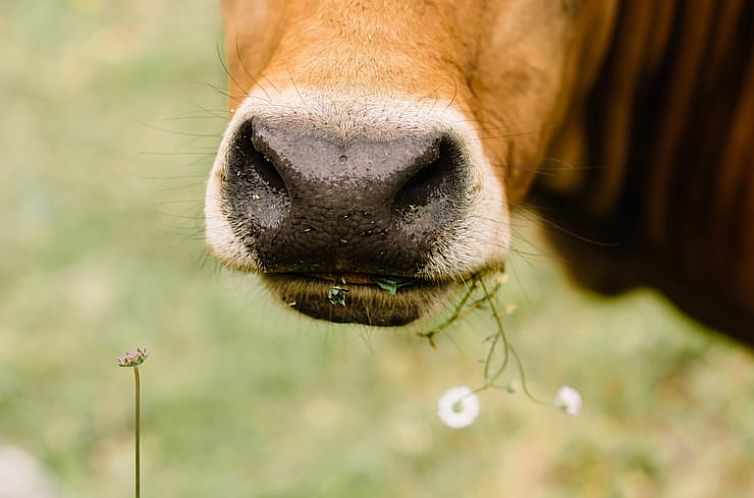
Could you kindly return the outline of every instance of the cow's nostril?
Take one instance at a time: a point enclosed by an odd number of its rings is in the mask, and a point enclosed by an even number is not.
[[[286,190],[286,185],[275,163],[280,160],[268,146],[266,143],[254,134],[250,124],[245,125],[246,130],[242,130],[245,134],[239,136],[239,140],[243,145],[243,151],[247,165],[252,168],[264,183],[273,189],[281,191]]]
[[[462,156],[452,139],[448,137],[442,137],[417,162],[418,169],[400,189],[396,194],[393,201],[393,211],[400,215],[409,213],[419,207],[426,206],[435,201],[446,199],[456,199],[462,186],[461,176]]]
[[[279,171],[281,158],[277,157],[262,140],[255,135],[251,120],[239,128],[228,154],[228,170],[229,180],[226,187],[233,210],[246,214],[253,223],[261,227],[271,227],[277,225],[290,207],[290,196],[285,182]]]
[[[463,150],[456,138],[445,134],[410,135],[388,139],[352,139],[305,129],[301,132],[299,123],[276,123],[272,127],[267,121],[251,119],[239,127],[228,150],[225,196],[232,229],[254,252],[265,272],[359,273],[413,277],[431,255],[436,241],[464,213],[469,189],[469,170]]]

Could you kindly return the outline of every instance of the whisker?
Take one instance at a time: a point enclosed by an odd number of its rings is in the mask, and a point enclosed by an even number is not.
[[[216,42],[216,53],[221,66],[226,74],[229,78],[235,85],[235,86],[243,91],[243,86],[237,81],[229,70],[227,66],[221,53],[219,44],[220,43]],[[242,102],[245,96],[240,97],[238,102]],[[230,98],[235,101],[235,98],[229,97]]]
[[[250,72],[244,62],[244,58],[242,56],[240,52],[240,47],[238,43],[238,36],[236,36],[235,42],[235,46],[236,54],[240,63],[246,74],[252,81],[256,81],[258,77],[254,77]],[[259,77],[264,79],[279,95],[280,91],[264,74],[260,73]],[[260,85],[260,87],[267,97],[270,102],[272,100],[267,92],[265,88]]]
[[[194,156],[198,155],[207,156],[213,156],[216,154],[213,152],[203,152],[181,151],[142,151],[139,153],[145,155],[168,156],[175,156],[190,155]]]
[[[183,136],[198,138],[212,138],[217,139],[222,137],[222,134],[210,133],[194,133],[176,130],[168,128],[158,126],[142,121],[137,120],[136,122],[141,125],[155,130]]]
[[[203,84],[218,93],[224,96],[228,99],[237,104],[243,103],[244,98],[235,96],[219,87],[213,84],[209,83],[205,83]]]
[[[210,119],[219,119],[227,121],[227,116],[223,115],[222,116],[218,115],[209,115],[203,114],[205,115],[188,115],[172,117],[162,119],[165,121],[178,121],[189,120]]]
[[[522,209],[519,211],[523,217],[532,216],[537,220],[566,234],[572,236],[578,240],[602,247],[616,247],[620,245],[618,242],[607,242],[595,240],[579,234],[568,229],[544,217],[538,215],[530,210]]]

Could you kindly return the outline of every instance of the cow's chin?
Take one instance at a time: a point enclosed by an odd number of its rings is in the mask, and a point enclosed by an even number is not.
[[[405,325],[432,314],[446,301],[453,288],[453,282],[431,282],[423,280],[396,280],[401,283],[395,288],[380,286],[376,282],[389,282],[394,279],[366,275],[285,273],[263,273],[263,280],[274,295],[291,308],[316,319],[339,323],[354,323],[382,327],[393,327]]]

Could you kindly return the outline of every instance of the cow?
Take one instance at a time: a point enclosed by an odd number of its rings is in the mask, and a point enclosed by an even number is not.
[[[526,201],[559,208],[542,210],[546,225],[558,228],[554,243],[569,255],[573,274],[592,287],[610,292],[643,282],[656,285],[692,314],[747,341],[754,341],[754,80],[754,2],[741,0],[290,0],[223,0],[231,116],[208,180],[205,205],[207,246],[226,267],[260,274],[272,293],[292,308],[318,319],[383,326],[402,325],[436,312],[466,280],[503,270],[511,248],[510,211]],[[378,283],[388,281],[399,289],[388,293]]]

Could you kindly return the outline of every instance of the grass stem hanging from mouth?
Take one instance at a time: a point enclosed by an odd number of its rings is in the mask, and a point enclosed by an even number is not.
[[[434,340],[435,336],[457,321],[462,315],[464,308],[469,300],[472,296],[478,284],[478,276],[473,276],[471,284],[467,289],[462,298],[455,307],[453,312],[449,318],[436,327],[429,331],[417,333],[420,336],[426,338],[432,347],[436,349],[436,344]]]
[[[496,332],[492,338],[492,343],[485,362],[484,375],[485,383],[483,388],[493,387],[505,389],[505,387],[495,384],[503,374],[508,364],[510,357],[514,357],[518,371],[523,392],[532,400],[538,403],[544,404],[543,402],[532,395],[528,388],[525,373],[521,359],[518,353],[509,340],[504,328],[502,318],[498,310],[494,298],[499,287],[495,286],[494,293],[490,294],[483,279],[480,279],[480,284],[485,295],[484,298],[489,306],[496,324]],[[498,343],[502,345],[503,351],[503,358],[498,368],[493,371],[491,371],[495,350]]]
[[[495,299],[504,279],[498,279],[494,286],[490,289],[483,276],[473,275],[461,299],[455,306],[450,316],[439,325],[428,331],[417,333],[421,337],[426,338],[433,348],[437,347],[435,337],[467,314],[483,307],[488,307],[492,315],[495,326],[495,331],[487,337],[490,345],[484,360],[483,385],[474,391],[476,392],[491,388],[508,389],[498,383],[510,364],[511,358],[515,362],[522,390],[530,399],[539,403],[544,403],[532,395],[528,388],[523,363],[518,353],[509,340],[504,327],[502,316]],[[482,292],[481,297],[475,298],[475,293],[480,288]]]

